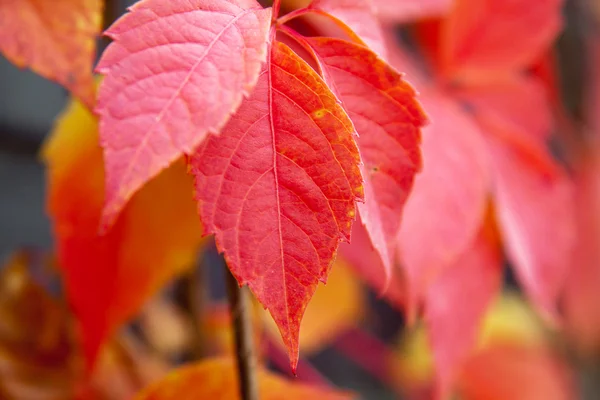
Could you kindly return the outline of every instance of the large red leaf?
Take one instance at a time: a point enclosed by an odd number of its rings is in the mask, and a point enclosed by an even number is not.
[[[440,94],[429,90],[422,92],[421,100],[431,119],[431,124],[424,129],[422,150],[424,159],[423,172],[417,176],[414,187],[405,207],[403,220],[398,239],[400,254],[408,281],[409,305],[412,308],[427,286],[443,268],[453,264],[472,241],[481,226],[488,199],[490,181],[488,160],[485,154],[486,149],[479,130],[468,115],[455,102]]]
[[[127,319],[136,313],[144,302],[167,281],[185,268],[193,266],[202,235],[191,193],[193,186],[192,180],[186,173],[185,164],[180,160],[153,180],[132,198],[112,230],[102,237],[97,234],[104,195],[104,173],[101,149],[98,144],[98,118],[79,104],[73,102],[60,118],[44,149],[44,157],[48,170],[48,211],[52,217],[59,261],[63,274],[70,303],[81,325],[83,344],[88,363],[93,363],[100,345]]]
[[[437,383],[436,390],[442,399],[449,394],[461,368],[476,344],[483,318],[492,301],[497,295],[501,285],[502,257],[499,244],[493,225],[489,225],[483,228],[473,242],[456,261],[453,265],[447,267],[434,283],[428,288],[425,300],[425,318],[429,338],[436,366]]]
[[[277,42],[273,45],[271,55],[254,91],[217,137],[211,137],[195,152],[190,161],[191,171],[196,178],[196,195],[202,220],[208,232],[215,233],[218,249],[224,252],[228,265],[240,284],[248,284],[258,299],[270,312],[278,326],[290,356],[292,367],[297,365],[299,327],[303,313],[319,281],[325,281],[340,240],[348,240],[356,211],[355,201],[363,196],[362,178],[359,169],[360,158],[354,138],[354,127],[334,95],[311,67],[285,45]]]
[[[399,231],[403,208],[414,181],[415,176],[421,167],[421,156],[419,147],[421,139],[420,130],[426,120],[425,115],[415,98],[416,94],[413,88],[403,80],[402,76],[369,49],[343,40],[330,38],[309,38],[308,42],[316,55],[327,83],[332,87],[352,121],[359,136],[358,142],[362,160],[364,164],[362,168],[365,191],[365,203],[359,204],[359,213],[374,246],[379,253],[389,275],[395,258],[396,238]]]
[[[106,197],[102,223],[105,228],[113,222],[124,205],[140,187],[183,154],[190,154],[209,133],[217,133],[239,106],[243,97],[251,92],[266,55],[268,29],[271,22],[271,9],[263,9],[253,0],[201,0],[179,1],[143,0],[131,8],[131,12],[120,19],[105,33],[115,40],[104,53],[96,70],[106,76],[100,88],[96,111],[100,116],[100,134],[106,166]]]
[[[88,105],[93,104],[94,92],[94,83],[92,75],[92,68],[95,56],[95,40],[101,28],[102,0],[2,0],[0,4],[0,52],[11,61],[20,67],[27,67],[44,77],[55,81],[67,88]]]
[[[313,0],[309,7],[310,9],[325,12],[341,22],[340,26],[346,31],[351,30],[351,34],[357,35],[370,48],[385,59],[387,53],[381,27],[376,17],[373,5],[371,0]]]
[[[548,48],[558,33],[562,25],[561,10],[563,0],[546,0],[542,1],[520,0],[456,0],[449,15],[445,20],[441,38],[442,73],[447,77],[464,80],[494,80],[499,76],[528,66]]]
[[[234,400],[239,398],[239,381],[237,377],[235,364],[232,359],[218,358],[204,361],[174,370],[171,374],[142,391],[136,396],[134,400],[193,400],[200,399],[223,400]],[[258,383],[260,399],[265,400],[280,400],[284,399],[293,400],[320,399],[327,400],[348,400],[353,397],[348,393],[306,385],[287,380],[261,368],[258,372]]]

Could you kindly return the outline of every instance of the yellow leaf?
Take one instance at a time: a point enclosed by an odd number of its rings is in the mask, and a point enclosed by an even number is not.
[[[239,398],[238,387],[238,382],[235,365],[231,359],[209,359],[174,371],[161,381],[154,384],[144,390],[136,396],[134,400],[195,400],[200,399],[221,400],[233,400]],[[306,400],[310,399],[329,400],[351,399],[350,395],[337,391],[305,385],[286,380],[261,368],[258,372],[259,394],[261,400]]]
[[[102,152],[98,142],[98,119],[77,101],[71,103],[60,117],[43,150],[43,156],[47,166],[48,192],[48,210],[52,219],[59,261],[71,305],[81,325],[83,343],[88,362],[93,363],[100,345],[125,321],[137,313],[144,302],[169,280],[193,265],[202,240],[202,232],[192,195],[192,183],[183,160],[179,160],[149,183],[133,198],[112,230],[103,236],[98,236],[99,220],[104,198],[104,173]]]

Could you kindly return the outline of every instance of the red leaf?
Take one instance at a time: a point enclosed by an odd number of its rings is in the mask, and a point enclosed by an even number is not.
[[[568,330],[576,339],[575,344],[582,350],[588,354],[597,354],[600,349],[600,314],[597,309],[600,302],[600,249],[597,242],[600,235],[600,144],[595,140],[588,144],[589,153],[582,158],[578,167],[576,179],[576,207],[578,235],[574,253],[574,260],[570,268],[563,299],[565,317]]]
[[[562,23],[561,11],[563,0],[532,1],[528,0],[456,0],[442,30],[441,52],[443,61],[443,72],[446,77],[464,80],[476,81],[481,79],[494,80],[499,75],[527,67],[541,55],[550,45],[560,30]]]
[[[416,94],[413,88],[403,80],[402,76],[370,50],[362,46],[341,40],[329,38],[309,38],[308,42],[314,51],[323,71],[326,82],[332,87],[353,122],[359,136],[358,142],[363,164],[362,171],[365,182],[365,203],[358,204],[359,213],[374,246],[380,254],[387,273],[390,275],[395,256],[396,240],[400,226],[403,208],[414,181],[414,177],[421,167],[420,142],[420,129],[426,121],[425,115],[415,98]]]
[[[433,92],[422,92],[421,100],[431,119],[431,124],[424,129],[422,150],[424,159],[423,172],[417,176],[413,191],[407,202],[398,240],[400,253],[408,281],[409,297],[409,307],[413,307],[427,286],[442,269],[454,263],[472,241],[480,228],[487,204],[489,189],[489,166],[485,153],[486,149],[478,128],[466,114],[453,101]]]
[[[95,54],[95,41],[101,27],[102,0],[18,0],[18,1],[0,1],[0,51],[12,62],[21,67],[27,67],[44,77],[57,82],[67,88],[88,105],[93,104],[94,94],[94,85],[92,70]]]
[[[597,242],[600,235],[600,143],[598,139],[600,132],[600,118],[597,111],[600,105],[600,76],[594,67],[600,62],[600,37],[593,35],[588,39],[587,47],[589,59],[587,63],[591,81],[587,86],[587,90],[584,107],[586,125],[589,129],[589,134],[582,147],[583,151],[577,159],[575,183],[576,183],[576,213],[578,234],[574,257],[566,284],[563,302],[567,328],[576,340],[576,345],[587,354],[600,354],[600,314],[597,309],[600,302],[600,247]]]
[[[355,35],[362,39],[366,45],[385,59],[387,52],[381,27],[376,17],[373,5],[371,0],[313,0],[308,9],[321,11],[330,15],[334,19],[340,21],[339,25],[347,32],[351,35]]]
[[[522,111],[519,99],[510,104],[509,98],[494,97],[494,90],[489,90],[486,94],[469,91],[466,97],[482,130],[486,131],[495,185],[495,201],[499,224],[507,252],[522,283],[537,306],[549,317],[555,317],[556,302],[563,285],[575,241],[575,226],[573,188],[570,180],[548,153],[545,143],[551,125],[547,102],[539,87],[525,78],[515,77],[512,86],[508,83],[504,88],[506,93],[512,92],[511,97],[524,99],[522,105],[535,110],[529,113]],[[550,221],[555,228],[549,228]]]
[[[573,188],[569,179],[541,146],[519,146],[490,135],[488,139],[492,162],[495,187],[495,201],[498,221],[508,256],[513,263],[520,281],[538,307],[547,317],[556,318],[556,301],[563,287],[571,259],[575,238]],[[486,126],[491,132],[501,131],[504,127],[490,125]]]
[[[472,108],[476,108],[477,115],[486,114],[486,118],[501,119],[505,124],[509,124],[514,130],[518,130],[524,135],[523,140],[531,139],[542,142],[547,140],[552,130],[553,122],[546,90],[541,81],[533,76],[522,74],[514,74],[502,80],[477,85],[459,89],[453,92],[458,101],[467,102]]]
[[[438,17],[448,12],[454,0],[373,0],[380,19],[396,22],[408,22],[426,18]]]
[[[437,391],[441,398],[446,398],[459,374],[460,370],[477,342],[482,320],[489,306],[496,296],[501,285],[502,257],[498,241],[491,226],[482,229],[471,245],[451,266],[447,267],[434,283],[428,288],[425,300],[425,319],[427,324],[429,339],[435,359],[437,375]]]
[[[251,97],[246,100],[218,137],[210,137],[191,158],[191,172],[195,175],[199,211],[207,231],[215,234],[218,247],[224,253],[231,270],[241,284],[248,284],[258,299],[270,312],[278,326],[291,358],[292,369],[297,365],[299,325],[306,306],[315,291],[318,281],[325,281],[340,240],[349,239],[352,222],[355,217],[355,201],[363,195],[362,179],[359,170],[360,157],[354,139],[354,130],[351,122],[331,92],[310,66],[283,44],[274,43],[270,58]]]
[[[199,0],[179,1],[143,0],[131,8],[131,12],[117,21],[106,33],[115,40],[104,53],[96,70],[106,76],[101,86],[96,110],[101,117],[100,132],[106,167],[106,198],[102,221],[104,229],[109,227],[124,205],[141,186],[184,153],[190,154],[209,133],[217,133],[238,107],[244,95],[248,95],[256,82],[261,65],[265,58],[268,29],[271,22],[271,9],[263,9],[253,0]]]

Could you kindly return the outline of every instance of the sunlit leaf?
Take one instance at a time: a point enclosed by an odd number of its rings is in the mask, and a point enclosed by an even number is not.
[[[191,172],[196,177],[196,195],[202,220],[208,232],[215,234],[218,249],[224,253],[228,266],[240,284],[248,284],[257,298],[270,312],[278,326],[290,356],[292,368],[296,366],[299,352],[298,339],[301,319],[319,281],[325,282],[340,241],[349,239],[352,223],[356,216],[356,201],[363,196],[362,178],[359,169],[360,158],[354,138],[355,133],[351,122],[333,94],[313,69],[284,44],[276,42],[252,96],[246,100],[218,137],[211,137],[201,145],[190,160]]]
[[[391,274],[392,265],[395,261],[396,243],[405,202],[412,188],[415,177],[421,167],[420,143],[421,139],[421,128],[427,119],[417,100],[415,90],[403,79],[401,75],[370,50],[358,45],[338,39],[324,38],[309,38],[308,42],[315,54],[324,72],[325,81],[333,88],[352,121],[359,136],[358,143],[363,164],[362,168],[365,191],[365,202],[358,205],[359,213],[374,246],[380,254],[387,273]]]
[[[103,0],[9,0],[0,2],[0,52],[19,67],[26,67],[46,78],[57,82],[71,91],[84,102],[91,107],[95,95],[92,68],[95,57],[95,42],[101,28]]]
[[[211,133],[218,133],[254,86],[267,52],[267,34],[271,19],[271,9],[264,9],[253,0],[234,0],[226,1],[204,0],[180,1],[142,0],[137,3],[105,33],[115,41],[105,50],[96,70],[106,76],[100,88],[96,110],[100,116],[100,136],[105,158],[106,180],[106,194],[102,222],[105,229],[111,225],[125,204],[138,189],[185,153],[189,154]]]

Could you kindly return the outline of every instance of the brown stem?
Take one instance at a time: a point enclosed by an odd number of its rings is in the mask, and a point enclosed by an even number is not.
[[[103,14],[102,31],[106,30],[109,27],[114,23],[121,13],[121,8],[118,0],[105,0],[104,5]],[[109,44],[111,40],[106,36],[102,36],[100,44],[100,50],[103,50]]]
[[[258,392],[257,365],[253,335],[250,304],[248,298],[247,288],[240,287],[236,279],[227,268],[226,273],[226,281],[235,341],[238,375],[241,400],[259,400]]]
[[[104,4],[103,17],[103,29],[107,29],[117,18],[119,16],[120,10],[119,2],[116,0],[105,0]]]

